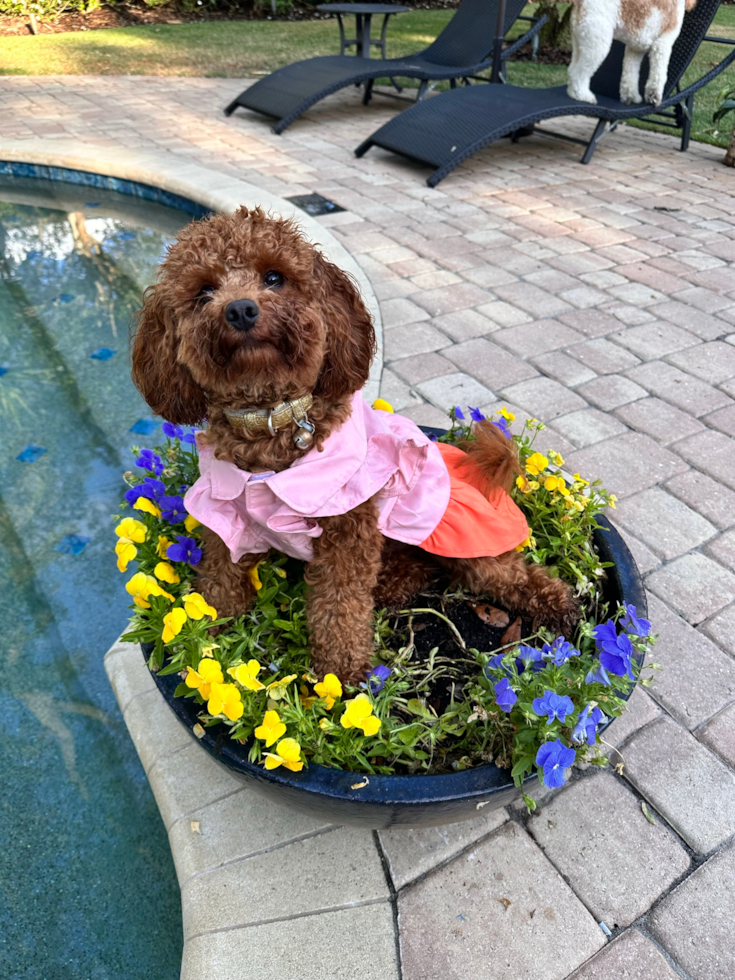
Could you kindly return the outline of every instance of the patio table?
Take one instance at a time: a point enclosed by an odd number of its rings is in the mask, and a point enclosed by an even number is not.
[[[371,46],[375,46],[380,49],[383,59],[387,58],[385,42],[388,22],[390,15],[406,12],[410,9],[406,6],[394,4],[378,3],[328,3],[319,5],[315,8],[321,12],[332,13],[337,16],[340,33],[340,39],[341,47],[340,54],[344,54],[349,47],[356,46],[355,55],[369,59]],[[353,40],[346,38],[342,17],[344,14],[356,16],[356,36]],[[383,23],[379,39],[372,39],[371,34],[372,15],[383,15]]]

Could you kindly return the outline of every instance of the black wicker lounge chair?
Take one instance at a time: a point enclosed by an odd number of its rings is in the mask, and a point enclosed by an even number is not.
[[[462,0],[460,7],[434,42],[423,51],[398,59],[367,59],[350,55],[323,56],[293,63],[260,80],[239,95],[224,111],[227,117],[239,106],[279,119],[272,131],[280,133],[309,108],[325,97],[349,85],[365,84],[363,105],[370,101],[374,79],[407,77],[421,79],[416,101],[423,99],[430,81],[447,80],[454,85],[457,79],[465,80],[492,67],[492,52],[498,16],[498,0]],[[517,19],[531,20],[532,26],[523,36],[502,52],[503,58],[507,58],[534,37],[547,18],[520,18],[526,0],[507,0],[504,28],[505,34]]]
[[[624,47],[616,41],[608,57],[592,80],[591,88],[599,100],[596,106],[569,98],[565,86],[544,89],[478,84],[442,93],[406,110],[376,131],[354,151],[358,158],[373,146],[379,146],[438,168],[426,179],[429,186],[434,187],[458,165],[484,147],[502,137],[509,135],[516,139],[536,131],[585,145],[582,163],[589,163],[601,138],[625,120],[652,117],[654,122],[682,131],[681,149],[686,151],[689,141],[694,94],[735,61],[735,48],[700,79],[682,88],[680,82],[703,40],[734,46],[734,40],[706,36],[721,0],[699,0],[694,10],[687,14],[672,53],[664,99],[657,108],[650,104],[626,105],[619,101],[619,85]],[[555,117],[573,115],[591,116],[599,120],[589,142],[536,128],[538,122]],[[645,58],[641,74],[641,91],[645,85],[648,63]]]

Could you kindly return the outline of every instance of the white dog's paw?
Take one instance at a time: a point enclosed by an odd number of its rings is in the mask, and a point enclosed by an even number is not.
[[[627,105],[632,104],[640,104],[642,100],[640,93],[637,89],[629,88],[621,86],[620,93],[620,101]]]
[[[661,104],[663,92],[657,87],[649,86],[647,85],[645,89],[645,102],[655,106],[657,106]]]
[[[595,105],[597,104],[597,100],[595,96],[589,88],[585,89],[578,88],[570,83],[567,88],[567,93],[570,98]]]

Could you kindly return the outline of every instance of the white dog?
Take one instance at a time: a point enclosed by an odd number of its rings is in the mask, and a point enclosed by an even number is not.
[[[625,104],[642,102],[639,87],[640,67],[645,54],[649,54],[649,72],[644,95],[645,101],[654,105],[661,104],[673,45],[680,32],[685,12],[694,8],[698,0],[573,0],[571,23],[573,53],[568,75],[569,81],[567,92],[571,98],[594,104],[598,101],[589,87],[592,77],[608,55],[614,38],[624,43],[625,51],[620,86],[620,98]]]

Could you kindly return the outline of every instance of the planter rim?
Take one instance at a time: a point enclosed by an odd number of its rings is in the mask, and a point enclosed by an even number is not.
[[[204,729],[204,735],[197,739],[208,752],[230,769],[262,784],[300,792],[307,803],[308,798],[355,804],[368,804],[373,812],[378,808],[424,808],[433,803],[440,807],[454,802],[478,800],[476,810],[492,802],[492,796],[516,789],[509,771],[490,764],[450,773],[431,775],[379,775],[328,768],[312,762],[299,773],[283,769],[267,770],[247,759],[248,748],[232,741],[227,731],[214,727]],[[641,578],[632,556],[619,533],[607,519],[598,516],[594,539],[603,561],[613,561],[614,565],[607,572],[610,583],[624,602],[635,606],[640,616],[646,616],[647,604]],[[192,735],[201,707],[193,701],[174,697],[173,692],[180,681],[179,675],[152,676],[169,706]],[[636,652],[635,661],[642,666],[643,655]],[[144,655],[152,649],[152,645],[141,645]],[[610,719],[598,730],[602,731],[615,719]],[[538,779],[532,773],[523,783]]]

